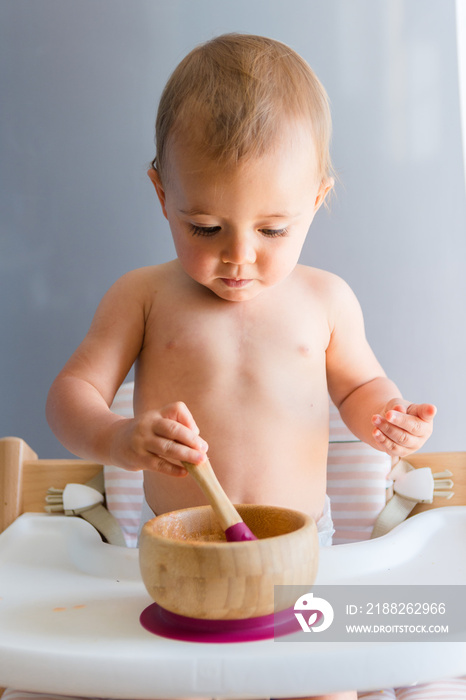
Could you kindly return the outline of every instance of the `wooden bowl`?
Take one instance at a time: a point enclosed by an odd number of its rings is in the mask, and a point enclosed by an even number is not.
[[[240,542],[227,542],[210,506],[201,506],[164,514],[147,522],[142,529],[139,548],[140,569],[144,583],[151,597],[162,607],[177,614],[198,619],[242,619],[262,616],[274,613],[274,585],[312,585],[317,574],[319,549],[317,530],[314,520],[300,512],[272,506],[243,505],[236,507],[244,521],[259,540]],[[290,591],[290,600],[282,594],[287,589],[280,589],[280,610],[293,605],[297,595]]]

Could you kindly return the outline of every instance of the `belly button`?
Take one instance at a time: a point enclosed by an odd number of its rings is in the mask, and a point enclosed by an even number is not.
[[[166,348],[167,350],[171,350],[175,348],[176,344],[176,341],[173,339],[166,343]]]

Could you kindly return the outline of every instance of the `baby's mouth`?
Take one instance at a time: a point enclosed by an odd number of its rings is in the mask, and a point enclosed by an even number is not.
[[[253,280],[247,279],[225,278],[221,278],[222,282],[228,287],[231,288],[241,288],[246,286]]]

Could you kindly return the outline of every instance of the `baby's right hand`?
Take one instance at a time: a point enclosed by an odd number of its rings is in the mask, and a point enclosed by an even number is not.
[[[157,471],[174,476],[185,476],[188,471],[181,465],[182,461],[198,464],[205,460],[208,445],[199,435],[199,430],[187,406],[180,401],[165,406],[158,410],[147,411],[136,418],[116,423],[112,446],[113,464],[132,470],[146,470]]]

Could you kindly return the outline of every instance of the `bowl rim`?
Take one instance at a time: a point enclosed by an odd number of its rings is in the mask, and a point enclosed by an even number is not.
[[[271,540],[290,538],[307,527],[315,528],[315,536],[317,536],[317,526],[315,520],[307,514],[297,510],[280,506],[256,504],[235,504],[236,509],[249,508],[255,508],[259,507],[272,510],[298,514],[303,520],[302,524],[293,531],[260,539],[234,542],[220,541],[208,541],[192,539],[188,539],[182,540],[168,537],[161,534],[150,531],[149,526],[153,521],[176,513],[184,513],[195,510],[211,510],[211,506],[207,504],[204,505],[194,506],[173,511],[169,511],[153,517],[144,524],[141,530],[140,537],[140,543],[143,536],[153,542],[160,542],[181,548],[204,547],[207,549],[212,549],[225,548],[225,544],[235,548],[248,547],[257,547],[270,546],[267,543]]]

